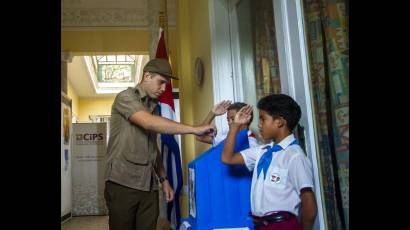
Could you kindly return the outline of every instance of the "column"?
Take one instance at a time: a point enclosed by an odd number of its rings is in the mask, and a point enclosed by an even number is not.
[[[71,63],[72,61],[72,54],[68,52],[61,52],[61,91],[65,93],[67,96],[68,86],[68,63]]]

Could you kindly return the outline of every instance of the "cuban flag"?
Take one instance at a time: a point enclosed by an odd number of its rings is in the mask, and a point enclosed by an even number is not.
[[[168,176],[170,185],[171,185],[174,191],[174,201],[167,203],[167,219],[170,221],[172,229],[179,229],[180,223],[180,194],[183,183],[180,149],[176,139],[174,135],[165,134],[161,134],[161,150],[164,166]],[[159,97],[159,106],[157,107],[161,116],[172,120],[176,120],[174,104],[174,98],[172,92],[172,84],[171,80],[166,86],[165,92]],[[156,54],[156,58],[161,58],[168,59],[164,36],[164,31],[160,27],[160,37],[157,48]]]

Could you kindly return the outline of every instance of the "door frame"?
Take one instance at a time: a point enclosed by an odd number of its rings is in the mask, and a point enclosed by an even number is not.
[[[318,137],[317,137],[314,113],[314,107],[312,99],[312,93],[309,76],[308,54],[306,44],[306,40],[304,24],[303,7],[301,0],[273,0],[274,13],[279,63],[279,67],[281,79],[281,86],[282,92],[294,98],[300,106],[302,111],[302,116],[299,124],[305,128],[304,131],[306,152],[308,157],[312,163],[316,200],[318,208],[317,218],[314,225],[313,229],[325,229],[326,220],[322,181],[320,170],[321,167],[320,162],[318,146]]]

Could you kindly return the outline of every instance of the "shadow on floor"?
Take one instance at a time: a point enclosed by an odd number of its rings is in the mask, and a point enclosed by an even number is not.
[[[79,217],[73,217],[69,220],[65,222],[61,225],[61,230],[109,230],[108,225],[108,216],[81,216]],[[168,230],[170,229],[168,220],[159,219],[156,230]]]

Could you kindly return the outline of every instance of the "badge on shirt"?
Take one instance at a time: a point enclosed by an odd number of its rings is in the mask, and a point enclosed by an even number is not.
[[[271,176],[271,180],[272,182],[277,184],[281,182],[281,178],[279,174],[275,173],[274,172]]]
[[[286,185],[287,181],[288,174],[288,170],[283,168],[276,167],[272,167],[272,168],[269,172],[269,180],[266,179],[266,180],[270,187],[271,186],[276,187],[274,188],[284,189]]]

